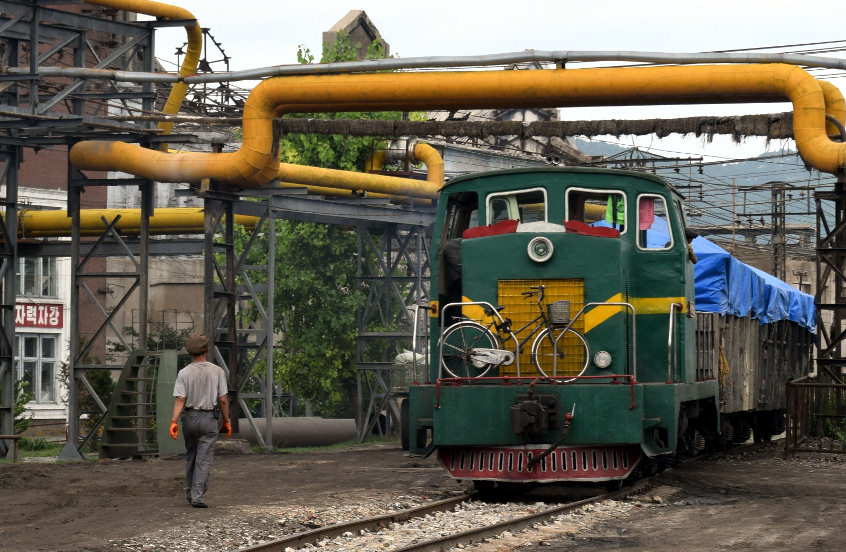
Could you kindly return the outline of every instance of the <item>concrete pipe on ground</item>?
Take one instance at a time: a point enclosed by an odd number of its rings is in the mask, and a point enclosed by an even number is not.
[[[318,417],[277,417],[271,419],[272,443],[274,447],[292,447],[325,446],[351,440],[356,437],[356,427],[354,419],[326,419]],[[253,445],[257,445],[258,441],[252,427],[246,418],[239,418],[239,424],[240,432],[232,436],[246,439]],[[254,418],[256,427],[261,435],[266,435],[266,418]]]

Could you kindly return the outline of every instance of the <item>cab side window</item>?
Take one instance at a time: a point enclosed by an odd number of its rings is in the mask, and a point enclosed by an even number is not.
[[[444,239],[461,238],[464,231],[468,229],[479,225],[478,218],[478,195],[474,192],[463,192],[450,195],[448,201],[445,217],[445,222],[443,235]]]
[[[669,222],[667,206],[663,196],[643,194],[638,197],[638,228],[637,239],[639,248],[649,250],[667,250],[673,248],[673,237]]]

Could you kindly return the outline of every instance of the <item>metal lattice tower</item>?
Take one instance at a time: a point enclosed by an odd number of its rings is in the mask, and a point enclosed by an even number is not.
[[[846,360],[843,346],[846,339],[846,328],[843,323],[846,318],[846,256],[846,181],[841,180],[836,183],[834,190],[829,192],[816,192],[815,197],[817,213],[817,289],[815,300],[817,308],[817,325],[819,336],[817,364],[820,374],[841,384],[846,370]],[[830,206],[833,206],[833,214],[826,215],[831,212]],[[826,296],[831,297],[829,301],[824,300]]]
[[[772,236],[771,241],[773,248],[773,275],[782,280],[786,280],[786,248],[785,219],[785,183],[781,182],[770,183],[771,189],[771,204]]]

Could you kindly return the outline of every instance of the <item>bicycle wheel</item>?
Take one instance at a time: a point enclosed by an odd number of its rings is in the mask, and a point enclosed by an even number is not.
[[[583,335],[571,328],[558,340],[557,366],[553,356],[553,347],[554,339],[562,333],[554,328],[551,335],[549,329],[542,330],[536,337],[532,345],[531,354],[532,361],[541,375],[564,376],[575,377],[581,375],[587,367],[590,358],[588,345]]]
[[[445,330],[441,339],[442,347],[441,365],[444,371],[453,377],[481,377],[489,371],[493,364],[473,358],[475,349],[500,349],[498,338],[483,325],[470,321],[462,321],[451,326]]]

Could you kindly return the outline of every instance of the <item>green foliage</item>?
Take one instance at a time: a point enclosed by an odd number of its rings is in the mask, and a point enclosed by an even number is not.
[[[316,414],[327,416],[350,415],[349,388],[354,380],[354,361],[357,332],[356,311],[363,301],[356,280],[356,264],[357,238],[355,232],[347,227],[282,220],[276,222],[275,284],[274,303],[277,352],[274,356],[274,380],[284,388],[292,390],[300,397],[313,401]],[[249,263],[262,264],[266,261],[266,236],[250,249],[254,259]],[[260,273],[252,276],[257,284],[267,280]],[[239,240],[247,238],[240,233]]]
[[[281,162],[354,171],[360,171],[365,163],[372,155],[376,147],[383,147],[384,143],[374,143],[374,137],[359,137],[336,135],[321,135],[289,134],[280,139],[280,158]],[[340,32],[337,39],[332,45],[325,45],[320,63],[342,62],[355,60],[360,43],[352,44],[348,35]],[[342,113],[325,113],[291,114],[286,117],[333,119],[367,119],[396,120],[402,117],[401,112],[344,112]],[[384,53],[384,46],[378,39],[368,47],[367,59],[380,59]],[[298,63],[309,64],[314,61],[314,56],[309,49],[301,45],[297,53]]]
[[[32,451],[41,450],[45,449],[49,447],[49,443],[45,439],[41,438],[29,438],[25,437],[19,440],[19,449],[22,450]]]
[[[26,438],[22,438],[19,443],[19,453],[21,457],[55,457],[59,455],[64,445],[64,442],[49,442],[42,438],[36,438],[32,439]]]
[[[284,315],[277,323],[276,330],[286,329],[284,340],[285,353],[278,358],[276,368],[285,387],[296,390],[303,397],[313,399],[330,411],[342,405],[345,398],[342,388],[352,381],[357,332],[356,311],[363,301],[357,287],[355,256],[357,241],[355,232],[345,227],[287,221],[280,221],[281,230],[277,242],[276,310]]]
[[[290,221],[276,221],[274,328],[278,336],[275,342],[278,353],[274,355],[274,380],[285,389],[291,390],[300,398],[311,401],[316,414],[326,416],[352,415],[353,406],[357,328],[356,311],[363,303],[363,296],[356,278],[357,236],[353,229],[339,226]],[[289,134],[280,139],[280,158],[282,162],[359,172],[377,148],[385,146],[368,137]],[[334,44],[324,46],[321,63],[352,61],[360,44],[352,44],[348,36],[340,34]],[[291,114],[290,117],[353,119],[399,119],[403,115],[398,112],[356,112],[352,113]],[[251,249],[253,257],[248,264],[265,264],[266,236],[262,236]],[[307,47],[300,46],[297,56],[299,63],[312,64],[316,58]],[[368,58],[383,58],[384,45],[377,41],[368,48]],[[267,280],[257,273],[254,281],[260,283]],[[240,233],[238,240],[245,240],[247,235]]]
[[[33,398],[32,393],[27,390],[29,383],[19,380],[15,380],[14,407],[14,433],[19,434],[24,432],[28,428],[30,423],[33,418],[33,414],[25,412],[27,405]]]
[[[14,429],[14,433],[19,434],[25,431],[28,427],[33,417],[33,413],[27,413],[27,405],[33,398],[32,393],[27,390],[29,383],[15,378],[14,384],[13,403]],[[0,385],[0,396],[2,396],[2,385]]]
[[[163,322],[156,322],[151,324],[147,337],[146,350],[152,351],[171,350],[177,350],[183,346],[188,336],[195,331],[193,327],[186,328],[178,330]],[[133,327],[127,326],[122,329],[123,336],[130,338],[131,343],[138,341],[139,333],[137,329]],[[121,343],[113,342],[108,343],[108,352],[112,354],[129,352]]]
[[[81,416],[79,431],[81,435],[86,435],[92,431],[102,412],[94,397],[90,394],[86,386],[78,383],[76,396],[78,410]],[[108,404],[116,383],[112,380],[111,373],[105,370],[86,370],[81,372],[99,398]],[[61,363],[59,370],[59,380],[68,386],[70,375],[70,368],[68,363]],[[99,432],[89,440],[87,450],[91,451],[95,450],[99,439]],[[84,363],[98,363],[100,359],[85,356]],[[80,338],[80,347],[82,344],[82,338]]]

